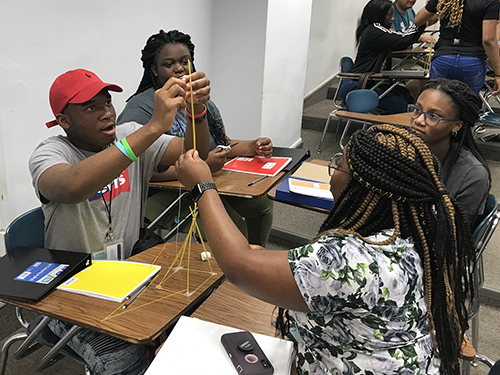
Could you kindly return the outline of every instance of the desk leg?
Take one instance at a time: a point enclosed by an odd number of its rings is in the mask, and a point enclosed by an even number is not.
[[[171,208],[175,206],[178,202],[180,200],[188,194],[189,194],[189,191],[187,191],[183,193],[166,208],[148,227],[148,229],[152,228],[163,216],[169,212]]]
[[[52,318],[45,316],[44,315],[40,322],[34,329],[31,333],[21,345],[13,356],[17,359],[21,359],[26,351],[36,339],[38,336],[46,327],[52,319]]]
[[[385,91],[379,96],[379,100],[380,100],[388,94],[394,87],[398,85],[398,81],[395,82]]]
[[[74,325],[68,331],[54,346],[43,358],[37,368],[37,371],[41,371],[60,350],[83,328],[78,326]]]
[[[479,97],[488,111],[493,112],[494,112],[492,108],[488,102],[487,99],[481,91],[479,94]]]
[[[190,212],[186,217],[173,228],[163,239],[165,242],[169,240],[173,235],[177,233],[178,228],[180,228],[185,222],[191,218],[192,218],[192,214]]]

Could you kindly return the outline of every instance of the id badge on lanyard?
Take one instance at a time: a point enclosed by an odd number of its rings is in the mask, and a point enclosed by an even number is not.
[[[108,218],[109,225],[108,229],[105,234],[105,239],[103,249],[92,252],[92,260],[123,260],[123,239],[115,239],[112,229],[111,204],[112,206],[112,189],[110,186],[109,207],[104,196],[101,191],[101,196],[103,200],[106,210]]]

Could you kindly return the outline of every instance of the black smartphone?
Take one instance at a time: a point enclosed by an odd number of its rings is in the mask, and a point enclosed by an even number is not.
[[[238,374],[247,375],[272,375],[274,371],[274,368],[264,353],[251,333],[247,331],[238,332],[225,334],[221,336],[221,342],[233,364]]]

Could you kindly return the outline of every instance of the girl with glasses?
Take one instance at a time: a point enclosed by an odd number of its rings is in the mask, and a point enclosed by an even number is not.
[[[352,374],[356,373],[389,374],[401,373],[460,374],[458,357],[464,333],[468,327],[465,303],[472,290],[471,270],[475,259],[472,243],[464,214],[447,193],[439,178],[440,165],[423,140],[410,130],[390,125],[380,125],[355,132],[341,157],[337,155],[331,162],[331,188],[334,198],[334,206],[315,237],[308,245],[287,251],[271,251],[249,245],[228,217],[216,191],[207,189],[198,202],[209,245],[228,280],[251,295],[280,307],[277,325],[284,335],[292,325],[299,331],[297,369],[299,374]],[[194,150],[189,150],[176,162],[176,172],[181,182],[189,188],[201,183],[212,181],[210,169]]]
[[[441,178],[451,196],[457,200],[466,214],[472,228],[476,227],[475,218],[483,213],[491,183],[490,171],[482,154],[472,136],[472,128],[478,119],[481,106],[480,100],[465,83],[455,80],[440,79],[428,81],[422,88],[415,105],[408,105],[408,112],[411,117],[411,127],[429,146],[434,155],[442,162]]]

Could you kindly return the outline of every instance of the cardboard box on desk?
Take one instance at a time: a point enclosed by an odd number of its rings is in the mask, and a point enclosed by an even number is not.
[[[315,207],[321,208],[329,210],[333,207],[333,198],[327,198],[295,193],[290,191],[290,179],[294,179],[303,181],[307,181],[315,183],[322,183],[318,181],[295,177],[287,177],[281,184],[277,189],[275,197],[278,200]]]

